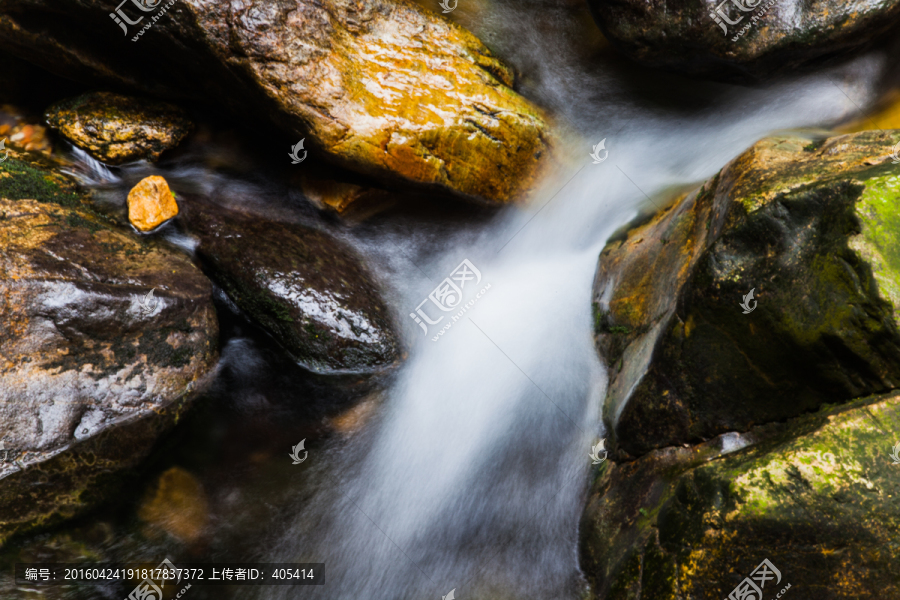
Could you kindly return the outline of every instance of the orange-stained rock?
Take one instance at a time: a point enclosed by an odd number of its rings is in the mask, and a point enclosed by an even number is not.
[[[179,211],[174,194],[170,189],[165,179],[159,176],[151,176],[142,180],[130,191],[127,199],[129,220],[132,225],[142,232],[150,231],[177,215]]]
[[[300,179],[303,192],[306,197],[319,208],[337,213],[345,219],[353,221],[360,221],[397,204],[397,195],[386,191],[328,179],[322,179],[305,176]]]
[[[145,498],[138,511],[139,519],[158,527],[185,543],[194,543],[201,539],[208,522],[209,510],[206,495],[201,483],[189,472],[179,467],[172,467],[160,475],[155,487]]]
[[[514,75],[481,41],[463,28],[406,0],[299,0],[286,2],[267,0],[181,0],[144,35],[140,26],[97,21],[98,9],[89,3],[49,0],[16,0],[13,7],[0,12],[0,49],[6,49],[52,71],[99,84],[119,83],[159,97],[187,98],[229,110],[240,118],[267,119],[284,133],[284,151],[305,138],[309,160],[292,168],[314,170],[314,161],[323,160],[394,185],[411,186],[491,203],[508,203],[531,189],[549,149],[549,128],[541,111],[513,90]],[[133,20],[144,17],[135,2],[121,8]],[[105,31],[70,26],[72,22],[95,23]],[[122,47],[132,49],[125,58]]]

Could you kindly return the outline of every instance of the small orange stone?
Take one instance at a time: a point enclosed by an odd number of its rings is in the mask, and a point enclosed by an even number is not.
[[[130,191],[127,199],[129,220],[132,225],[142,232],[149,232],[178,214],[179,210],[173,194],[164,178],[159,176],[151,176],[142,180]]]

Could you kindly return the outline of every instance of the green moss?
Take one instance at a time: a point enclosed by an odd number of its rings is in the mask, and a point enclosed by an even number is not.
[[[13,158],[0,164],[0,197],[13,200],[32,199],[44,202],[50,202],[71,208],[81,207],[81,197],[75,185],[60,178],[55,178],[46,171],[35,168],[28,164]]]
[[[900,228],[900,175],[891,174],[870,179],[865,182],[865,189],[857,205],[857,210],[862,226],[862,243],[854,245],[870,262],[882,297],[891,302],[895,310],[895,319],[900,305]]]

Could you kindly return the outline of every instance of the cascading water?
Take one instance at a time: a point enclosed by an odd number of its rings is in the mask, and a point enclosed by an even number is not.
[[[403,323],[410,354],[381,400],[376,416],[348,441],[338,437],[311,452],[309,462],[291,473],[298,492],[284,519],[249,541],[242,559],[272,562],[325,562],[322,586],[244,588],[238,596],[269,600],[299,598],[392,600],[443,597],[453,588],[458,599],[576,599],[585,591],[577,561],[577,527],[590,474],[589,447],[605,434],[599,421],[606,376],[592,342],[591,285],[598,255],[611,234],[645,208],[662,205],[670,190],[699,183],[759,138],[775,130],[826,125],[866,105],[882,65],[877,55],[860,59],[850,66],[759,89],[691,82],[608,61],[592,64],[576,57],[578,41],[563,33],[578,30],[564,7],[516,6],[495,2],[479,16],[476,33],[529,75],[522,88],[570,128],[555,145],[559,171],[547,177],[529,207],[502,212],[486,223],[439,223],[439,219],[392,218],[347,234],[385,285],[398,323]],[[444,321],[428,327],[427,336],[408,315],[465,259],[480,271],[481,281],[467,281],[461,306],[448,314],[427,308],[432,319],[444,313]],[[263,360],[244,339],[234,337],[223,351],[223,363],[238,377],[250,377]],[[192,186],[195,193],[220,193],[222,181],[193,167],[158,168],[175,185]],[[83,161],[82,180],[100,187],[118,182]],[[587,152],[604,138],[609,155],[596,165]],[[232,196],[253,197],[253,185],[229,181]],[[466,303],[471,307],[436,339],[437,334]],[[138,168],[119,170],[128,181],[147,174]],[[259,491],[244,491],[248,499],[269,501]],[[191,590],[199,600],[211,592]],[[490,286],[472,305],[476,292]],[[543,36],[533,32],[541,21]]]
[[[705,84],[699,88],[716,94],[715,105],[698,102],[696,107],[640,107],[609,91],[627,87],[614,76],[585,72],[572,77],[572,66],[526,59],[527,40],[514,54],[521,63],[540,64],[531,92],[588,136],[565,140],[575,164],[545,181],[539,196],[526,210],[505,212],[477,231],[429,228],[420,224],[397,224],[356,236],[355,243],[380,271],[381,278],[394,289],[397,318],[405,321],[412,351],[386,396],[381,413],[357,439],[331,447],[314,477],[319,491],[294,507],[289,527],[265,556],[268,561],[325,561],[328,584],[322,587],[283,588],[258,592],[258,598],[439,598],[454,589],[457,598],[579,598],[583,591],[577,565],[577,525],[589,477],[591,444],[604,435],[599,418],[606,376],[593,348],[590,293],[598,255],[612,232],[635,216],[640,207],[663,202],[669,189],[702,181],[759,138],[777,129],[809,127],[834,121],[857,108],[846,94],[854,88],[834,83],[844,72],[829,72],[759,90]],[[431,340],[449,319],[429,327],[427,336],[408,315],[465,258],[478,268],[483,280],[463,292],[467,303],[488,283],[491,288],[435,341]],[[528,40],[521,15],[493,15],[504,23],[505,35]],[[879,60],[870,57],[854,64],[857,82],[878,75]],[[598,165],[588,157],[589,149],[605,137],[610,156]],[[681,81],[687,95],[697,94],[696,85]]]

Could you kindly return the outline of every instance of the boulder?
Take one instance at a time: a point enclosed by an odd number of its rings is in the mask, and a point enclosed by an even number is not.
[[[530,188],[547,147],[547,127],[540,111],[512,90],[513,75],[480,41],[464,29],[406,0],[374,0],[363,3],[346,0],[229,0],[215,3],[187,0],[151,9],[135,1],[124,4],[115,0],[59,2],[55,0],[7,0],[0,12],[0,47],[56,73],[101,84],[127,86],[148,93],[228,107],[240,120],[266,120],[294,142],[305,138],[309,155],[385,181],[495,203],[508,202]]]
[[[900,169],[891,156],[900,131],[858,133],[814,141],[788,136],[765,138],[734,160],[707,183],[643,225],[610,243],[602,253],[593,291],[598,349],[608,362],[610,379],[603,415],[620,449],[636,457],[654,448],[702,441],[727,431],[747,431],[752,425],[791,418],[822,406],[893,389],[900,385],[900,332],[898,328],[900,293]]]
[[[142,232],[149,232],[178,215],[178,207],[174,194],[170,189],[165,179],[159,176],[150,176],[141,180],[129,193],[127,197],[128,215],[129,222],[137,229]]]
[[[762,590],[761,598],[876,600],[900,597],[900,567],[894,559],[900,540],[900,488],[894,436],[900,429],[900,394],[895,392],[800,417],[786,423],[761,426],[745,434],[727,433],[697,447],[671,447],[653,451],[635,461],[618,463],[607,461],[599,468],[580,527],[581,566],[591,586],[594,597],[609,600],[699,600],[744,597],[730,594],[748,578]]]
[[[47,109],[44,116],[47,123],[75,145],[83,149],[99,161],[112,165],[143,159],[154,163],[163,152],[177,146],[192,129],[193,124],[184,111],[170,104],[104,92],[95,92],[57,103]]]
[[[731,81],[749,81],[769,79],[780,73],[794,70],[819,60],[847,55],[862,49],[900,23],[900,0],[887,0],[880,2],[847,2],[843,0],[708,0],[588,0],[595,20],[605,35],[617,49],[636,61],[646,65],[696,76]]]
[[[399,359],[398,345],[391,317],[370,274],[352,249],[323,231],[305,225],[270,221],[216,205],[199,197],[179,197],[182,215],[178,218],[198,241],[196,252],[208,274],[246,315],[265,329],[302,365],[317,373],[374,373],[392,365]]]
[[[107,498],[115,489],[122,471],[136,466],[150,451],[157,438],[171,427],[206,381],[216,361],[217,324],[210,283],[184,254],[151,241],[142,241],[90,211],[83,194],[70,179],[12,151],[0,167],[0,438],[5,448],[0,460],[0,545],[14,533],[75,516]]]

